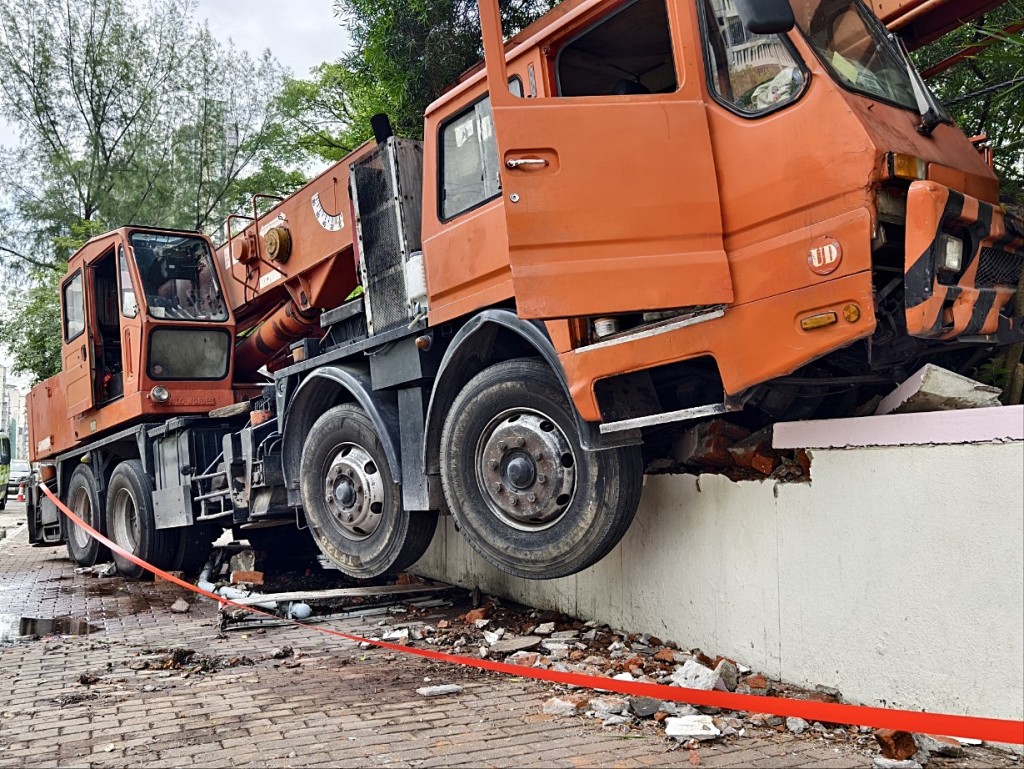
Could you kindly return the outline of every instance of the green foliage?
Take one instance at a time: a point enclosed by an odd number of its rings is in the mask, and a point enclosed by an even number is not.
[[[53,270],[37,271],[19,283],[21,290],[8,290],[6,297],[8,306],[0,323],[0,344],[9,350],[14,360],[13,372],[29,374],[37,380],[45,379],[58,373],[61,367],[61,334],[58,296],[61,274]]]
[[[371,136],[369,117],[378,112],[387,113],[397,134],[408,137],[421,138],[425,108],[462,74],[481,59],[482,51],[476,0],[335,0],[336,14],[347,22],[354,43],[353,52],[336,62],[326,63],[315,69],[311,80],[292,80],[286,85],[280,107],[302,150],[315,157],[332,161],[342,157]],[[550,8],[553,0],[503,0],[501,8],[506,36],[519,31]]]
[[[1009,34],[1001,31],[1024,18],[1024,4],[1019,0],[1012,0],[987,14],[983,19],[954,31],[916,54],[917,63],[924,69],[992,36],[996,37],[996,43],[929,80],[929,84],[946,104],[963,130],[969,135],[987,133],[994,151],[996,170],[1002,181],[1002,195],[1005,203],[1024,208],[1024,37],[1021,33]]]
[[[195,0],[152,0],[144,5],[133,0],[0,0],[0,111],[20,134],[18,147],[0,150],[0,215],[0,272],[5,282],[33,280],[31,292],[52,289],[52,273],[62,274],[68,257],[91,236],[129,223],[212,232],[255,191],[287,195],[304,182],[301,174],[287,169],[298,162],[297,151],[284,131],[275,106],[286,73],[268,53],[258,60],[216,39],[194,20]],[[33,294],[8,303],[3,334],[19,369],[43,377],[52,359],[39,334],[30,334],[17,311],[43,307],[43,299]]]

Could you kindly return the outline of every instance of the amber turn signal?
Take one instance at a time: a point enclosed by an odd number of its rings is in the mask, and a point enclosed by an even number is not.
[[[888,164],[888,171],[891,178],[895,178],[911,180],[925,180],[927,176],[927,163],[922,159],[911,155],[900,153],[891,153],[887,156]]]
[[[844,317],[848,322],[853,323],[859,320],[861,316],[860,308],[854,304],[849,304],[844,307],[843,313]]]
[[[803,330],[812,330],[836,324],[839,318],[835,312],[827,312],[810,316],[801,320],[800,325]]]

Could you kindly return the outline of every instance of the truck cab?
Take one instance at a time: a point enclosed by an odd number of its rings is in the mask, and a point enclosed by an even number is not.
[[[71,258],[61,290],[62,332],[62,372],[32,389],[30,442],[37,455],[60,453],[80,442],[142,419],[207,411],[233,403],[232,362],[234,323],[230,306],[224,299],[223,281],[208,238],[197,233],[137,228],[124,228],[93,239]],[[54,419],[54,413],[66,415],[64,419]]]
[[[752,32],[732,0],[569,1],[504,45],[493,3],[481,2],[487,63],[428,108],[423,241],[433,320],[443,321],[486,302],[512,301],[521,317],[545,320],[567,374],[575,404],[587,420],[605,422],[616,419],[599,400],[600,382],[687,360],[711,358],[729,398],[764,398],[755,387],[844,348],[833,374],[896,378],[939,340],[965,344],[1010,342],[1022,334],[1009,306],[1022,265],[1020,226],[999,207],[997,180],[980,153],[935,103],[904,54],[866,6],[856,0],[794,1],[788,31]],[[625,412],[644,417],[640,403]]]

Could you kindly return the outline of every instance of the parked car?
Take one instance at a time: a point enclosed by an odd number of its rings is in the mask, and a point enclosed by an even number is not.
[[[0,431],[0,510],[5,509],[9,485],[8,476],[10,468],[11,456],[11,448],[8,436],[4,433]]]
[[[23,484],[28,485],[30,478],[31,470],[29,462],[25,460],[11,460],[10,467],[7,495],[16,495],[18,491],[19,486]]]

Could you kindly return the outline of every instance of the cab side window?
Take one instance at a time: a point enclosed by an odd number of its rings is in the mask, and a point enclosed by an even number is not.
[[[78,271],[63,287],[64,325],[65,342],[70,342],[84,332],[85,326],[85,320],[82,271]]]
[[[798,60],[780,36],[752,34],[745,28],[736,11],[732,0],[702,0],[702,13],[705,55],[711,90],[717,100],[741,113],[756,115],[775,110],[793,101],[802,93],[806,80],[806,75]]]
[[[678,86],[670,31],[665,0],[637,0],[592,27],[565,45],[559,53],[557,63],[558,94],[565,97],[623,95],[637,95],[674,92]]]
[[[499,161],[490,98],[485,96],[445,123],[440,127],[441,139],[439,144],[441,155],[440,219],[446,221],[500,195]],[[523,98],[522,81],[516,76],[509,80],[509,91],[518,97]]]
[[[124,248],[121,245],[118,250],[118,267],[120,287],[121,308],[121,312],[124,317],[131,318],[136,318],[138,311],[138,306],[127,262]]]
[[[442,131],[442,167],[441,218],[447,220],[497,196],[500,191],[498,172],[498,154],[489,98],[484,98],[443,126]]]

